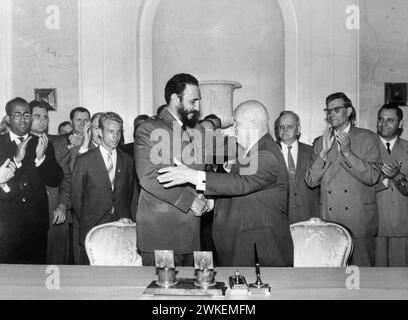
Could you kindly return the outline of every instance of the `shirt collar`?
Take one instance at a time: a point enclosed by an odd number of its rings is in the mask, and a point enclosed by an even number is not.
[[[247,157],[248,154],[253,147],[259,140],[255,140],[257,141],[252,142],[250,146],[245,150],[244,154],[244,158]]]
[[[348,134],[350,130],[351,126],[351,125],[350,121],[347,126],[342,132],[343,132]],[[334,130],[337,131],[339,130]]]
[[[292,150],[296,149],[298,146],[298,140],[296,140],[289,146],[292,146]],[[282,149],[283,147],[288,148],[289,145],[285,143],[282,141],[281,142]]]
[[[177,122],[180,126],[181,127],[183,127],[183,123],[175,114],[171,112],[169,108],[167,108],[167,109],[171,115],[175,118]]]
[[[104,157],[108,157],[108,155],[110,152],[102,146],[102,143],[99,147],[101,152]],[[115,156],[117,152],[116,149],[116,148],[112,150],[111,153],[112,156]]]
[[[380,136],[380,140],[381,140],[385,147],[386,148],[387,148],[386,145],[386,143],[390,143],[390,150],[392,150],[398,138],[398,136],[397,136],[393,139],[389,141],[385,140],[384,138]]]
[[[28,133],[23,136],[19,136],[14,133],[10,130],[10,138],[12,142],[16,140],[18,140],[18,138],[23,138],[24,141],[28,136]]]

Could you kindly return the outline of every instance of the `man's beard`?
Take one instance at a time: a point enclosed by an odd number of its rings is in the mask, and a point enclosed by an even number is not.
[[[197,110],[192,110],[190,111],[186,110],[186,109],[182,103],[181,106],[177,111],[180,118],[180,119],[184,126],[186,126],[190,128],[194,128],[197,124],[198,123],[199,111]],[[192,117],[189,117],[189,115],[192,115]]]

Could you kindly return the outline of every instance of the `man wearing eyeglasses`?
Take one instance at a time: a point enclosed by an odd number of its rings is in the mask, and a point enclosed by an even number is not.
[[[321,217],[326,220],[342,224],[351,231],[354,242],[354,249],[350,263],[359,266],[373,266],[375,257],[374,247],[378,226],[377,208],[375,190],[374,186],[379,180],[380,176],[381,160],[376,135],[371,131],[352,126],[353,107],[349,98],[344,93],[340,92],[329,95],[326,99],[326,113],[329,126],[324,130],[323,135],[317,138],[314,143],[314,153],[312,163],[306,174],[306,182],[311,187],[320,186]]]
[[[0,136],[0,164],[7,159],[12,159],[16,167],[15,175],[10,181],[10,185],[14,186],[14,190],[2,190],[6,192],[14,192],[14,196],[6,201],[1,201],[0,212],[0,240],[1,246],[0,255],[0,263],[21,263],[44,264],[46,259],[46,252],[48,221],[48,205],[46,189],[46,185],[57,187],[63,179],[63,171],[55,159],[53,146],[49,144],[47,136],[43,133],[38,137],[29,134],[32,120],[31,111],[28,103],[23,98],[15,98],[6,104],[7,121],[10,132]]]

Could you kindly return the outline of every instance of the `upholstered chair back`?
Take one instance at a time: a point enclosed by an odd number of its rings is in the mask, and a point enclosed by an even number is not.
[[[291,233],[294,245],[294,267],[345,267],[352,251],[353,243],[352,237],[346,228],[338,224],[324,221],[318,218],[311,218],[310,220],[297,223],[290,225]]]
[[[137,242],[136,231],[136,224],[130,219],[123,218],[115,222],[103,224],[95,227],[89,231],[86,237],[85,242],[86,251],[91,265],[106,266],[142,266],[142,261],[141,256],[137,253],[136,240]]]

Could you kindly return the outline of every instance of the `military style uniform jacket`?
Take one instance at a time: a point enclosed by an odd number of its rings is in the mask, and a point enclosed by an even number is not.
[[[183,130],[177,122],[174,116],[165,108],[160,115],[149,118],[137,128],[135,143],[135,164],[141,188],[136,218],[138,241],[138,248],[145,252],[154,252],[154,250],[174,250],[174,254],[188,254],[200,249],[200,218],[194,215],[190,209],[196,196],[196,189],[190,185],[178,186],[166,189],[157,181],[158,169],[174,165],[173,157],[175,157],[191,168],[199,170],[205,170],[203,146],[203,140],[193,138],[187,130]],[[204,138],[204,133],[200,126],[196,126],[195,128]]]

